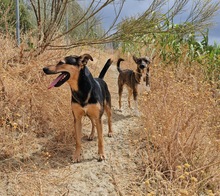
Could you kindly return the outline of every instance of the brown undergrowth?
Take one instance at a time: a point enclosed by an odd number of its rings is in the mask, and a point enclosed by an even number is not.
[[[140,102],[143,114],[143,119],[145,127],[141,140],[145,142],[147,155],[143,158],[147,169],[145,169],[146,190],[149,195],[154,193],[158,195],[219,195],[220,185],[220,157],[219,153],[220,147],[220,108],[218,100],[214,97],[210,86],[208,82],[204,81],[203,74],[199,67],[184,67],[180,65],[174,69],[171,67],[165,67],[157,62],[151,69],[152,88],[150,94],[146,95],[142,95]]]

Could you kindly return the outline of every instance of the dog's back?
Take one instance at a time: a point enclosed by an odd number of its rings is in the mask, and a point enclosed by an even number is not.
[[[110,108],[111,106],[111,97],[108,87],[106,83],[103,79],[99,78],[95,78],[95,80],[97,84],[97,85],[94,92],[94,96],[98,98],[101,101],[99,101],[102,105],[107,104]],[[101,93],[100,91],[101,89]],[[98,96],[100,97],[97,97]]]

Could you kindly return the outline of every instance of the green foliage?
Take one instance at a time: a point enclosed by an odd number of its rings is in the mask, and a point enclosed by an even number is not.
[[[186,40],[188,45],[188,50],[187,57],[189,58],[189,62],[190,64],[194,61],[200,63],[203,69],[206,76],[206,79],[211,81],[215,82],[220,80],[220,61],[219,57],[220,53],[220,45],[214,44],[214,46],[208,44],[208,29],[205,33],[201,33],[203,37],[201,41],[197,41],[195,38],[195,36],[191,36],[190,39]]]
[[[1,0],[0,7],[0,32],[5,33],[5,32],[10,33],[14,33],[15,31],[16,22],[15,1],[7,0]],[[26,6],[20,1],[20,8],[19,6],[20,12],[20,27],[21,31],[25,33],[26,32],[32,27],[29,13]]]

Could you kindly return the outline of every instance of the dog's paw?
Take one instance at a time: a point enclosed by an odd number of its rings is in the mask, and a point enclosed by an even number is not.
[[[136,118],[137,117],[140,117],[141,116],[139,112],[137,113],[135,113]]]
[[[81,158],[80,153],[75,152],[75,155],[74,153],[72,160],[73,158],[73,163],[77,163],[81,162]]]
[[[88,141],[93,141],[94,137],[94,135],[90,135],[89,137],[88,135]]]
[[[140,117],[140,113],[138,109],[135,108],[134,111],[134,116],[139,117]]]
[[[108,134],[108,137],[112,137],[113,135],[112,131],[111,133],[110,131]]]
[[[104,154],[99,154],[98,161],[99,162],[103,161],[104,159],[105,161],[105,157]]]
[[[149,85],[146,86],[146,91],[149,93],[151,90]]]

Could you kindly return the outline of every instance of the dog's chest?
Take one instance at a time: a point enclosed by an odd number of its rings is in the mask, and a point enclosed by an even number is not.
[[[74,116],[80,116],[78,117],[87,116],[94,118],[92,117],[99,117],[101,109],[101,105],[99,103],[93,104],[89,104],[85,106],[82,106],[76,103],[72,103],[72,109]]]

